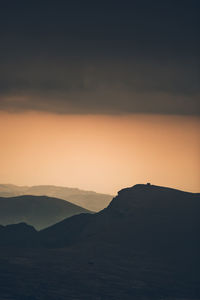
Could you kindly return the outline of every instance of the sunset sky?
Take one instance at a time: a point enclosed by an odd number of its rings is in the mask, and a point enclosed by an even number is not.
[[[200,191],[200,121],[199,46],[199,30],[198,1],[125,1],[125,3],[110,1],[89,2],[85,1],[7,1],[0,10],[0,35],[1,39],[0,58],[0,183],[11,183],[21,185],[54,184],[113,194],[124,187],[149,181],[154,184],[174,187],[195,192]]]

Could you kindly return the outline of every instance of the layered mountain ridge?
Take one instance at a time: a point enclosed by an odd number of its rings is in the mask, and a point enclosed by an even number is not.
[[[151,240],[156,240],[159,245],[166,245],[170,243],[176,243],[176,240],[184,244],[186,237],[192,248],[197,239],[199,244],[198,231],[200,228],[199,213],[200,215],[200,194],[195,194],[172,189],[149,185],[135,185],[135,186],[121,190],[118,194],[105,209],[93,215],[87,214],[82,214],[71,217],[38,232],[36,240],[30,240],[30,245],[35,245],[45,247],[62,247],[67,245],[84,241],[89,241],[94,242],[98,240],[120,244],[127,243],[133,244],[136,247],[143,246],[149,240],[148,246],[152,248]]]
[[[52,197],[62,199],[84,208],[88,210],[94,211],[96,212],[101,210],[109,204],[113,197],[112,195],[98,193],[91,191],[87,191],[76,188],[63,187],[59,186],[48,185],[26,186],[18,186],[10,184],[0,184],[0,197],[13,197],[25,195],[44,196]]]
[[[81,207],[61,199],[53,198],[54,197],[40,196],[25,195],[8,198],[4,198],[0,197],[0,225],[7,225],[15,223],[19,223],[24,222],[35,227],[38,230],[52,225],[64,219],[80,213],[88,213],[91,212]]]

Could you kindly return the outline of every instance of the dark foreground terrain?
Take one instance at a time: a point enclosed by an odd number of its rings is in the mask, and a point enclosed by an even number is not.
[[[70,218],[39,232],[20,224],[20,229],[12,228],[16,232],[15,239],[11,237],[6,239],[5,234],[0,232],[1,245],[0,250],[0,299],[25,300],[29,299],[34,300],[94,299],[111,300],[142,299],[195,300],[200,299],[200,239],[199,235],[200,223],[199,217],[200,211],[200,195],[155,186],[137,185],[131,188],[122,190],[106,209],[95,215],[84,214]]]

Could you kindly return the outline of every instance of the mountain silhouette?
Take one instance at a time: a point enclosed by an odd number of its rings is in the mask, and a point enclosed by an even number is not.
[[[199,217],[200,211],[200,194],[195,194],[167,188],[150,185],[137,185],[133,187],[121,190],[115,198],[111,202],[107,208],[98,213],[91,215],[87,214],[83,214],[70,218],[43,230],[38,234],[41,243],[54,247],[60,247],[71,243],[83,241],[89,241],[93,242],[101,240],[101,241],[119,243],[128,243],[136,248],[141,249],[145,248],[153,251],[154,248],[163,250],[167,249],[169,245],[177,244],[177,249],[184,245],[187,239],[187,247],[192,251],[197,249],[197,241],[199,246],[199,238],[200,221]]]
[[[65,200],[79,206],[89,210],[97,212],[108,206],[113,197],[113,196],[105,194],[98,193],[91,191],[86,191],[75,188],[62,187],[50,185],[27,186],[18,186],[10,184],[0,184],[0,197],[12,197],[24,195],[47,196]]]
[[[0,239],[2,247],[0,247],[0,263],[2,271],[0,275],[0,285],[3,299],[50,299],[55,300],[74,299],[85,300],[89,299],[118,300],[150,300],[177,300],[200,299],[200,262],[199,258],[200,248],[200,194],[189,193],[173,189],[150,185],[139,184],[132,187],[121,190],[118,194],[105,209],[95,214],[82,214],[71,217],[40,231],[36,231],[32,228],[28,229],[19,224],[12,228],[12,234],[7,241],[5,237],[10,227],[0,227]],[[10,238],[15,231],[17,238]]]
[[[0,198],[0,224],[5,225],[16,223],[25,222],[33,226],[37,229],[41,229],[47,227],[60,221],[71,216],[85,212],[86,213],[90,211],[66,201],[60,199],[44,196],[34,196],[26,195],[24,196],[15,197],[7,198]]]
[[[51,247],[62,247],[67,245],[84,241],[89,241],[93,242],[97,241],[112,242],[121,244],[125,243],[133,244],[134,247],[139,249],[144,247],[149,249],[160,248],[164,249],[171,244],[177,244],[178,249],[187,240],[187,248],[191,247],[191,251],[199,244],[198,231],[200,228],[200,222],[199,218],[200,210],[200,194],[195,194],[172,189],[150,185],[135,185],[135,186],[121,190],[118,194],[111,202],[108,207],[96,214],[89,214],[85,213],[65,219],[51,226],[39,231],[37,235],[37,245]],[[38,198],[30,195],[32,202],[37,201],[38,207],[36,206],[34,214],[32,205],[31,210],[36,219],[38,218],[37,213],[41,214],[45,205],[45,210],[49,209],[50,200],[48,197]],[[29,205],[25,196],[21,198],[13,198],[10,200],[23,200]],[[66,202],[62,201],[62,210]],[[59,199],[53,199],[55,202]]]

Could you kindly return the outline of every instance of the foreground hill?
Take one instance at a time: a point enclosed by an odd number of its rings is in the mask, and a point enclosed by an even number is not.
[[[75,188],[62,187],[50,185],[46,185],[32,186],[31,187],[25,186],[18,186],[10,184],[0,184],[0,197],[13,197],[23,195],[34,195],[41,196],[45,195],[51,197],[62,199],[92,211],[99,211],[108,206],[113,197],[112,195],[102,194],[90,191],[86,191]]]
[[[67,218],[77,214],[90,212],[83,208],[66,201],[60,199],[44,196],[36,196],[24,195],[24,196],[5,198],[0,197],[0,224],[5,225],[16,223],[25,222],[33,226],[37,229],[41,229],[47,227],[60,221]]]
[[[106,209],[96,214],[81,214],[62,221],[39,232],[35,232],[30,228],[26,228],[24,239],[21,232],[18,229],[18,237],[12,244],[12,237],[0,248],[1,270],[0,278],[2,293],[2,298],[11,299],[43,299],[62,300],[67,299],[140,300],[164,300],[200,300],[200,237],[199,233],[200,227],[200,194],[189,193],[162,187],[142,185],[137,185],[133,187],[121,190]],[[3,235],[0,229],[0,240],[3,241]],[[3,228],[4,236],[7,229]]]
[[[196,242],[199,241],[200,217],[200,194],[196,194],[184,192],[178,190],[154,186],[142,185],[137,185],[133,187],[121,190],[108,207],[100,212],[93,215],[83,214],[70,218],[41,231],[38,236],[41,237],[41,243],[54,247],[58,247],[72,243],[76,240],[76,242],[85,241],[100,241],[133,244],[134,247],[139,249],[145,247],[158,249],[158,245],[164,249],[168,249],[170,245],[177,244],[178,249],[187,241],[187,247],[191,247],[191,251],[195,250],[197,245]]]

